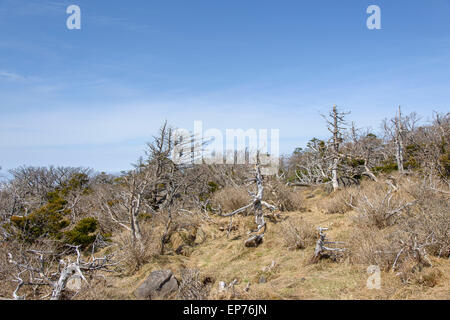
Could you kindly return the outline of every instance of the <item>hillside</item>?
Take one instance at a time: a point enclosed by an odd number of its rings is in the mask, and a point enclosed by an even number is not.
[[[305,198],[305,210],[292,212],[282,212],[280,222],[269,222],[268,230],[263,244],[256,248],[246,248],[242,242],[246,235],[245,224],[252,220],[251,215],[234,219],[234,224],[240,227],[227,235],[227,230],[220,230],[229,226],[229,218],[213,218],[214,223],[203,223],[200,227],[206,236],[206,240],[194,246],[189,256],[179,255],[173,253],[153,259],[133,275],[108,277],[105,285],[101,285],[84,298],[131,299],[137,299],[132,293],[153,270],[170,269],[179,280],[183,269],[198,269],[201,281],[209,279],[211,291],[207,298],[218,299],[450,299],[450,281],[447,276],[450,271],[450,261],[446,258],[432,258],[433,267],[416,275],[406,284],[393,272],[381,271],[381,290],[367,289],[366,282],[369,276],[367,272],[368,264],[353,264],[346,258],[339,262],[323,259],[317,264],[310,264],[315,244],[309,244],[306,248],[299,250],[291,250],[286,247],[283,235],[283,221],[297,224],[308,223],[316,227],[328,227],[330,239],[349,242],[356,229],[353,219],[358,215],[354,210],[341,214],[326,214],[317,207],[330,197],[319,190],[309,189],[300,192]],[[236,278],[238,282],[235,286],[235,294],[230,290],[224,293],[219,292],[219,281],[231,283]],[[266,283],[258,283],[265,277]],[[276,266],[270,268],[274,261]]]
[[[165,122],[132,169],[117,175],[96,172],[88,168],[60,167],[20,167],[9,171],[11,178],[0,181],[0,295],[3,299],[183,299],[449,299],[450,215],[450,114],[433,114],[433,121],[426,125],[416,127],[416,114],[403,116],[399,107],[396,117],[384,123],[385,132],[381,135],[346,126],[344,118],[347,114],[332,106],[327,122],[332,137],[328,141],[312,138],[305,149],[297,148],[291,155],[266,162],[270,155],[257,152],[234,152],[236,159],[248,159],[242,163],[197,161],[191,139],[175,140],[175,129]]]

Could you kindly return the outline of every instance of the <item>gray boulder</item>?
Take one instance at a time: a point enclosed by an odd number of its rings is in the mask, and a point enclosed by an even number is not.
[[[152,272],[144,282],[136,289],[134,293],[137,298],[153,300],[154,299],[162,299],[166,298],[178,290],[178,281],[174,276],[171,270],[158,270]]]

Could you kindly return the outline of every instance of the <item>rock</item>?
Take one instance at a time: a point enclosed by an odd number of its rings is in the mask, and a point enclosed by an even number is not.
[[[263,241],[263,235],[257,235],[253,236],[245,241],[245,246],[248,247],[258,247]]]
[[[70,290],[71,291],[77,291],[81,290],[82,283],[82,279],[81,276],[77,275],[74,275],[70,277],[66,284],[66,289]]]
[[[203,243],[204,243],[205,239],[206,241],[207,236],[204,230],[200,228],[197,231],[197,235],[195,240],[194,243],[195,245],[199,245]]]
[[[259,282],[260,284],[268,282],[267,281],[267,279],[263,276],[262,275],[259,279]]]
[[[139,287],[134,293],[136,297],[143,299],[147,299],[151,300],[156,299],[162,299],[166,298],[171,294],[178,290],[178,282],[171,270],[158,270],[152,272],[148,277]]]

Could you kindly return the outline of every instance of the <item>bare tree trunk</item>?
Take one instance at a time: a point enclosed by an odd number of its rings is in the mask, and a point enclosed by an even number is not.
[[[365,161],[364,167],[366,172],[362,173],[370,177],[373,181],[377,182],[378,180],[371,170],[369,168],[367,164],[367,161]]]
[[[161,238],[161,242],[160,255],[164,255],[165,251],[165,245],[167,241],[170,236],[170,230],[172,222],[172,216],[170,208],[168,214],[168,219],[166,225],[164,233]]]
[[[142,195],[138,194],[136,196],[132,195],[131,197],[136,199],[132,199],[130,205],[130,221],[131,229],[133,240],[135,240],[140,243],[142,239],[142,235],[138,219],[139,212],[140,206],[140,200],[141,196]]]
[[[78,263],[71,263],[66,267],[62,270],[60,276],[53,289],[52,294],[51,300],[60,300],[61,298],[62,292],[65,290],[67,282],[70,278],[71,276],[75,274],[79,274],[83,279],[84,277],[79,267]]]
[[[332,182],[333,190],[335,191],[339,188],[338,179],[338,168],[340,160],[339,147],[340,149],[340,141],[341,137],[339,124],[343,121],[343,115],[340,115],[337,109],[337,105],[334,105],[332,111],[331,115],[332,119],[331,126],[331,131],[333,135],[332,140],[333,155],[332,172]]]
[[[396,153],[396,157],[398,169],[400,173],[404,173],[403,158],[403,128],[402,121],[401,108],[399,105],[398,114],[395,120],[395,135]]]
[[[257,192],[256,194],[249,192],[253,198],[251,202],[247,205],[228,214],[222,215],[220,216],[226,217],[230,217],[236,214],[243,212],[249,208],[253,207],[257,229],[249,231],[248,235],[255,234],[245,241],[245,246],[249,247],[252,246],[256,247],[262,242],[266,231],[267,227],[264,217],[263,206],[269,209],[272,211],[277,209],[276,207],[262,200],[264,192],[263,179],[261,172],[259,157],[259,153],[257,156],[257,163],[255,167],[255,177],[254,181],[257,187]],[[262,230],[261,234],[259,232]]]
[[[333,190],[335,191],[339,188],[338,179],[338,163],[339,161],[336,157],[334,160],[333,158],[332,175],[332,182]]]

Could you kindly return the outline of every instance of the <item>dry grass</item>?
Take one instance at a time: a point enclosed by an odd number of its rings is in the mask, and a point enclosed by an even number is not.
[[[294,191],[293,188],[287,186],[283,183],[277,180],[268,182],[264,195],[265,200],[275,205],[281,212],[288,211],[298,211],[303,210],[304,206],[304,201],[301,193]]]
[[[150,262],[152,258],[156,256],[160,249],[160,232],[147,225],[142,226],[142,246],[133,241],[130,232],[124,232],[118,235],[115,240],[118,245],[119,250],[117,250],[117,260],[121,262],[121,266],[123,267],[126,274],[132,274],[139,270],[144,265]]]
[[[339,190],[320,200],[317,204],[317,208],[321,211],[326,214],[344,214],[352,210],[352,206],[356,205],[357,196],[359,192],[358,187],[351,187],[351,188]]]
[[[350,261],[355,264],[374,265],[379,266],[382,270],[389,271],[392,267],[398,253],[401,249],[401,247],[395,232],[391,230],[381,230],[371,227],[359,227],[351,237],[349,243],[350,255],[349,253]]]
[[[303,198],[299,192],[295,192],[293,189],[278,181],[270,181],[267,185],[264,191],[264,200],[271,204],[275,205],[280,211],[298,211],[303,209]],[[250,203],[251,198],[246,187],[234,187],[228,186],[214,193],[212,200],[213,206],[216,207],[220,205],[224,213],[231,212],[244,206]]]
[[[247,190],[245,187],[233,187],[229,186],[222,189],[214,193],[212,198],[212,202],[215,207],[220,206],[225,214],[226,213],[231,212],[244,206],[248,204],[251,200]]]
[[[110,276],[108,283],[98,283],[98,297],[109,299],[134,299],[133,292],[152,270],[170,269],[183,284],[178,298],[191,299],[203,298],[210,299],[450,299],[450,283],[447,275],[450,271],[450,261],[445,257],[448,252],[448,205],[442,195],[431,196],[427,195],[408,211],[403,213],[394,223],[388,223],[381,229],[371,222],[361,223],[361,213],[347,208],[345,214],[327,214],[314,208],[329,197],[319,191],[310,198],[311,190],[300,191],[306,212],[284,212],[280,215],[285,219],[282,223],[268,219],[268,228],[262,244],[256,248],[245,248],[244,241],[253,223],[253,216],[236,216],[233,221],[233,229],[228,235],[229,218],[214,217],[215,224],[203,222],[200,226],[206,240],[193,246],[189,257],[169,252],[165,256],[156,255],[142,260],[143,264],[127,276]],[[316,264],[308,264],[314,252],[314,230],[320,226],[329,228],[327,235],[331,240],[346,242],[341,246],[348,249],[347,255],[338,263],[325,259]],[[397,258],[399,251],[406,245],[412,245],[411,240],[421,241],[432,230],[434,242],[425,247],[433,266],[429,267],[415,255],[414,250],[406,250]],[[371,265],[378,265],[381,269],[381,290],[370,290],[365,286],[369,275],[366,269]],[[248,203],[247,193],[242,190],[240,203],[229,194],[222,194],[228,212]],[[387,189],[367,182],[358,189],[376,204],[378,193]],[[416,198],[407,192],[405,187],[397,193],[396,205]],[[236,279],[234,290],[218,292],[219,281],[230,283]],[[331,195],[348,199],[348,192],[339,192]],[[352,206],[360,205],[355,190]],[[293,248],[304,248],[301,250],[289,250]],[[391,270],[396,260],[395,271]],[[233,187],[229,192],[237,192]],[[206,282],[207,290],[202,289]],[[274,261],[276,267],[270,268]],[[266,281],[261,282],[262,276]]]
[[[356,208],[360,214],[356,220],[357,229],[351,239],[351,251],[350,258],[353,263],[362,263],[376,265],[385,270],[395,272],[403,283],[409,284],[413,283],[425,286],[435,286],[442,277],[442,272],[434,268],[430,255],[441,257],[448,257],[450,250],[450,209],[449,200],[445,193],[439,192],[425,185],[417,183],[414,179],[409,178],[397,181],[397,189],[389,199],[386,195],[388,187],[375,182],[361,191],[361,197]],[[395,216],[389,216],[389,212],[396,212]],[[411,204],[405,208],[405,203]],[[400,211],[395,208],[402,208]]]
[[[178,299],[185,300],[204,300],[208,297],[211,286],[212,279],[208,277],[201,279],[199,274],[199,270],[195,269],[185,269],[181,271],[181,280],[179,286]]]
[[[414,199],[409,199],[402,193],[381,182],[369,184],[356,195],[356,204],[355,209],[359,214],[357,221],[360,225],[373,226],[382,229],[396,224],[405,214],[408,214],[415,201]]]
[[[315,242],[316,234],[315,228],[309,223],[305,221],[301,217],[298,219],[289,219],[281,224],[282,238],[283,236],[284,244],[288,249],[303,249],[311,245]]]
[[[307,264],[314,251],[314,244],[307,244],[304,250],[288,250],[282,235],[284,223],[290,220],[295,226],[299,220],[314,227],[330,227],[328,233],[331,239],[348,243],[350,250],[354,248],[350,243],[356,227],[349,215],[326,215],[318,211],[311,211],[306,213],[292,212],[282,214],[289,219],[282,223],[269,223],[267,233],[263,244],[257,248],[246,248],[243,243],[245,238],[238,229],[228,239],[225,232],[219,230],[219,225],[229,223],[228,219],[220,218],[217,225],[206,224],[201,226],[207,236],[207,241],[195,247],[190,257],[179,255],[168,255],[156,257],[141,267],[133,276],[116,277],[114,282],[100,289],[107,299],[134,299],[133,292],[152,270],[171,269],[178,279],[183,279],[183,272],[187,269],[197,269],[199,272],[197,285],[209,278],[211,291],[206,299],[449,299],[449,281],[444,275],[450,271],[450,264],[447,259],[433,258],[433,268],[426,268],[408,276],[410,280],[405,280],[390,271],[382,271],[382,290],[370,290],[365,287],[368,276],[366,269],[370,264],[383,263],[383,261],[373,260],[369,257],[356,260],[350,257],[338,264],[323,259],[316,265]],[[230,284],[234,279],[238,280],[233,292],[218,293],[219,280]],[[267,279],[266,283],[258,283],[262,275]],[[251,221],[252,217],[241,217],[243,224],[245,219]],[[374,228],[376,232],[386,232],[390,229],[380,230]],[[277,267],[269,269],[274,260]],[[375,238],[372,243],[376,243],[381,239]],[[387,267],[391,260],[384,262]],[[383,235],[375,234],[384,239]]]

